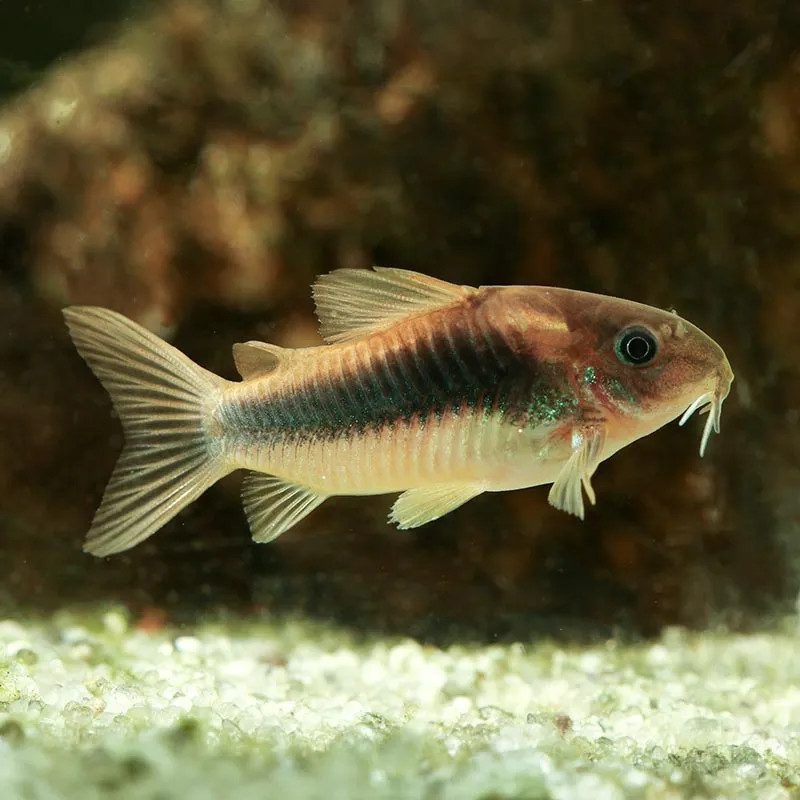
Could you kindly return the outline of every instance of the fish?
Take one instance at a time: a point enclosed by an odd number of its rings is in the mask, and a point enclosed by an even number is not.
[[[598,465],[624,447],[680,417],[681,426],[698,410],[708,415],[699,444],[702,458],[712,431],[719,431],[722,406],[734,376],[724,351],[713,339],[677,314],[624,299],[559,287],[459,285],[408,270],[377,266],[372,269],[338,269],[319,277],[312,288],[323,344],[295,349],[254,340],[233,345],[233,358],[241,380],[232,382],[204,369],[167,342],[115,311],[94,306],[70,306],[63,311],[75,347],[110,395],[122,425],[125,443],[87,534],[84,550],[100,557],[123,551],[148,538],[219,479],[236,470],[247,470],[240,494],[254,541],[272,542],[332,496],[399,493],[388,518],[401,529],[412,529],[446,515],[481,494],[551,484],[547,499],[556,508],[584,519],[585,499],[596,504],[592,480]]]

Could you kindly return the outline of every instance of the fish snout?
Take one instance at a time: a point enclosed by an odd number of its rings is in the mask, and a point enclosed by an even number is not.
[[[720,403],[728,396],[734,377],[732,369],[727,357],[723,357],[722,362],[718,368],[716,374],[717,380],[716,395]]]

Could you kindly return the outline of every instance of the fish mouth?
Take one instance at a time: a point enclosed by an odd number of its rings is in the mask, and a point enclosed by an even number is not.
[[[708,414],[702,434],[699,453],[703,458],[711,432],[720,433],[720,424],[722,405],[729,392],[731,378],[725,382],[719,377],[715,391],[706,392],[701,395],[688,407],[679,420],[679,425],[683,426],[698,408],[700,414]]]

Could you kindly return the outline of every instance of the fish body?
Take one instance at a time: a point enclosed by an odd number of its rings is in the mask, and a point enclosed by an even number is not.
[[[710,411],[700,451],[719,418],[733,375],[722,349],[699,329],[672,313],[616,298],[551,287],[461,287],[401,269],[338,270],[320,278],[313,291],[326,345],[292,350],[258,342],[235,345],[234,357],[243,381],[230,383],[204,370],[162,340],[111,310],[77,306],[64,311],[76,346],[110,393],[123,423],[127,442],[88,535],[86,549],[100,556],[126,549],[146,538],[220,477],[236,469],[248,470],[241,493],[255,541],[268,541],[283,533],[330,496],[402,492],[389,517],[402,528],[416,527],[445,514],[480,494],[552,483],[550,503],[583,518],[584,494],[594,503],[591,479],[597,465],[634,440],[703,405]]]

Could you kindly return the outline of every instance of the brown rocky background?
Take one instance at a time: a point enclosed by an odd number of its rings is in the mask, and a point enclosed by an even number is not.
[[[443,639],[456,634],[484,638],[625,628],[649,634],[668,623],[752,625],[766,609],[793,602],[798,572],[800,516],[800,4],[773,0],[651,2],[635,0],[431,3],[427,0],[206,0],[85,6],[62,40],[42,47],[41,64],[28,63],[11,45],[42,30],[23,18],[6,21],[0,137],[0,592],[6,604],[44,610],[87,600],[123,600],[148,618],[165,613],[178,618],[221,606],[240,611],[257,606],[342,620],[355,626]],[[723,416],[723,436],[713,438],[705,461],[696,456],[701,422],[669,427],[617,455],[597,473],[598,506],[583,524],[549,508],[542,488],[485,498],[411,535],[384,525],[389,498],[343,499],[328,503],[277,544],[251,545],[233,478],[216,487],[153,539],[126,555],[101,562],[81,554],[80,543],[122,440],[106,396],[70,346],[58,310],[67,303],[90,302],[121,310],[164,335],[206,366],[232,377],[231,343],[254,337],[298,345],[316,341],[308,286],[319,271],[373,263],[412,268],[464,283],[549,283],[609,293],[679,310],[723,344],[738,377]],[[58,30],[59,4],[32,4]]]

